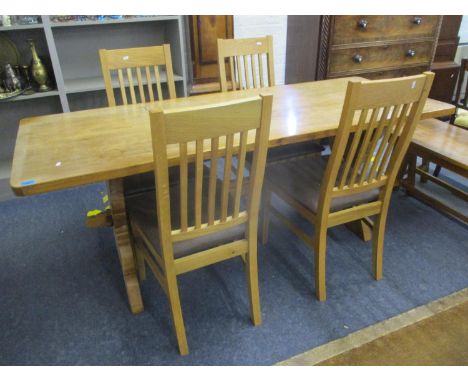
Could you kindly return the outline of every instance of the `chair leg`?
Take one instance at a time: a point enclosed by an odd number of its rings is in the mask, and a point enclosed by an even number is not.
[[[167,275],[167,284],[168,296],[170,304],[174,328],[175,328],[178,343],[179,351],[181,355],[186,355],[189,353],[185,330],[182,313],[179,294],[176,276],[174,274],[170,275]]]
[[[262,212],[261,210],[262,218],[262,228],[261,232],[262,236],[261,241],[263,245],[266,245],[268,241],[269,227],[270,213],[270,209],[271,197],[272,191],[268,188],[265,185],[264,190],[262,197]]]
[[[438,177],[440,173],[441,169],[441,166],[440,165],[436,165],[436,169],[435,167],[433,174],[436,177]]]
[[[249,235],[248,242],[248,252],[246,255],[246,264],[245,266],[248,285],[248,289],[250,301],[251,319],[254,325],[258,326],[262,323],[259,292],[258,277],[257,250],[257,240],[256,235]]]
[[[386,211],[378,215],[374,223],[373,234],[373,273],[375,280],[380,280],[383,276],[383,252],[384,238],[386,222]]]
[[[317,225],[315,226],[316,231],[314,241],[315,265],[315,282],[316,296],[319,301],[326,301],[326,249],[327,231],[327,227],[321,227]]]
[[[427,159],[423,158],[421,167],[424,171],[428,172],[429,170],[429,166],[430,162]],[[420,182],[422,183],[426,183],[427,181],[427,177],[423,175],[421,175],[420,178]]]

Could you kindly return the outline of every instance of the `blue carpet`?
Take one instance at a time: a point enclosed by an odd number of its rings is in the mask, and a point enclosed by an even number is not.
[[[146,311],[134,317],[129,310],[111,229],[87,229],[84,224],[86,210],[102,207],[100,200],[103,184],[85,187],[0,203],[0,365],[100,365],[104,364],[151,365],[266,365],[274,363],[454,292],[468,286],[468,239],[466,227],[401,192],[395,193],[391,204],[385,242],[384,279],[377,283],[371,276],[371,245],[361,241],[343,226],[329,231],[327,272],[328,300],[320,304],[314,296],[313,256],[309,248],[273,218],[271,226],[271,240],[266,247],[259,245],[259,265],[263,326],[256,328],[251,325],[244,270],[241,260],[230,260],[180,277],[181,298],[191,355],[179,357],[166,297],[151,275],[141,288]]]

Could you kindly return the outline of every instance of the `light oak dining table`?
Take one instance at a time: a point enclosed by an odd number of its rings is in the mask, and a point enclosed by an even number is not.
[[[152,103],[120,106],[25,118],[20,121],[13,158],[10,185],[17,197],[31,195],[104,181],[108,182],[109,196],[114,232],[130,308],[133,313],[140,313],[143,308],[127,221],[123,185],[123,177],[153,171],[153,157],[148,109],[159,107],[167,111],[174,108],[185,108],[233,100],[259,94],[273,94],[273,106],[269,142],[270,147],[285,145],[298,142],[334,136],[338,126],[347,84],[350,79],[365,80],[359,77],[343,78],[230,92],[209,94],[161,101]],[[456,111],[453,105],[434,100],[428,98],[421,119],[449,116]],[[177,165],[179,150],[168,148],[170,165]]]

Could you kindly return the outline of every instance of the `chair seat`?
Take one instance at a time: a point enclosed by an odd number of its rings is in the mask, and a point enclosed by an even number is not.
[[[126,198],[127,213],[131,222],[132,227],[138,227],[143,235],[149,240],[159,254],[162,254],[161,249],[158,228],[158,224],[156,212],[156,196],[154,191],[131,195]],[[212,248],[227,243],[245,238],[245,224],[241,224],[234,227],[216,233],[205,235],[192,239],[177,242],[173,244],[173,249],[174,257],[178,258]],[[188,226],[194,226],[193,202],[194,198],[193,194],[194,182],[193,178],[190,178],[188,188]],[[179,183],[173,183],[170,187],[171,206],[180,206]],[[171,208],[171,220],[172,228],[176,229],[180,228],[180,216],[178,208]],[[208,178],[204,178],[203,188],[208,187]],[[217,197],[221,192],[220,184],[218,181]],[[215,219],[219,218],[219,212],[215,211]],[[204,199],[202,204],[206,206],[207,198]],[[202,221],[207,221],[206,216],[202,216]],[[206,211],[206,208],[202,208],[202,211]],[[218,202],[215,206],[219,206]]]
[[[269,165],[266,171],[266,178],[268,182],[281,189],[313,212],[317,213],[320,189],[327,163],[327,157],[321,156],[315,156],[313,157],[305,157]],[[374,189],[369,191],[348,196],[333,198],[331,204],[330,210],[334,212],[361,204],[377,200],[379,193],[379,189]]]

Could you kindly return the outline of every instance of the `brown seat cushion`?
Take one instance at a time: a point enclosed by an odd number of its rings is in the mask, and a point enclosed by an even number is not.
[[[131,195],[137,193],[154,190],[155,188],[155,184],[154,171],[143,173],[130,176],[124,178],[123,182],[124,186],[125,195]],[[169,183],[173,184],[179,181],[179,166],[173,166],[169,168]]]
[[[313,141],[306,141],[308,142],[303,142],[270,148],[268,152],[267,161],[268,164],[273,163],[279,161],[288,160],[297,157],[305,156],[311,154],[317,154],[324,150],[324,148],[319,142]]]
[[[282,162],[269,165],[266,171],[266,179],[289,194],[298,201],[315,213],[317,212],[320,189],[327,163],[327,157],[321,156],[312,156],[308,157],[299,158],[286,162]],[[379,189],[374,189],[369,191],[348,196],[333,198],[330,209],[332,211],[336,211],[352,207],[360,204],[377,200],[379,193]]]
[[[158,224],[156,212],[156,197],[154,191],[131,195],[126,198],[127,212],[132,225],[140,228],[143,233],[150,241],[158,253],[162,255],[158,230]],[[206,235],[193,239],[177,242],[173,244],[173,249],[174,257],[180,257],[206,250],[217,246],[241,239],[245,238],[245,223],[213,234]],[[179,183],[174,183],[170,186],[171,210],[171,218],[172,228],[176,229],[180,228],[180,214],[178,206],[180,205],[179,192]],[[194,225],[193,203],[194,199],[194,180],[189,178],[188,197],[188,226]],[[207,191],[203,193],[204,198],[202,205],[202,211],[206,213],[207,209]],[[203,190],[207,190],[208,184],[208,178],[204,178]],[[220,185],[218,182],[217,199],[221,192]],[[219,218],[219,211],[215,211],[215,219]],[[201,221],[206,222],[206,217],[204,214]],[[219,206],[220,202],[215,204]]]
[[[319,155],[325,148],[319,142],[315,141],[307,141],[303,142],[274,147],[268,149],[267,160],[267,166],[274,162],[284,161],[313,154]],[[247,165],[249,166],[253,159],[253,153],[249,152],[247,156]]]

